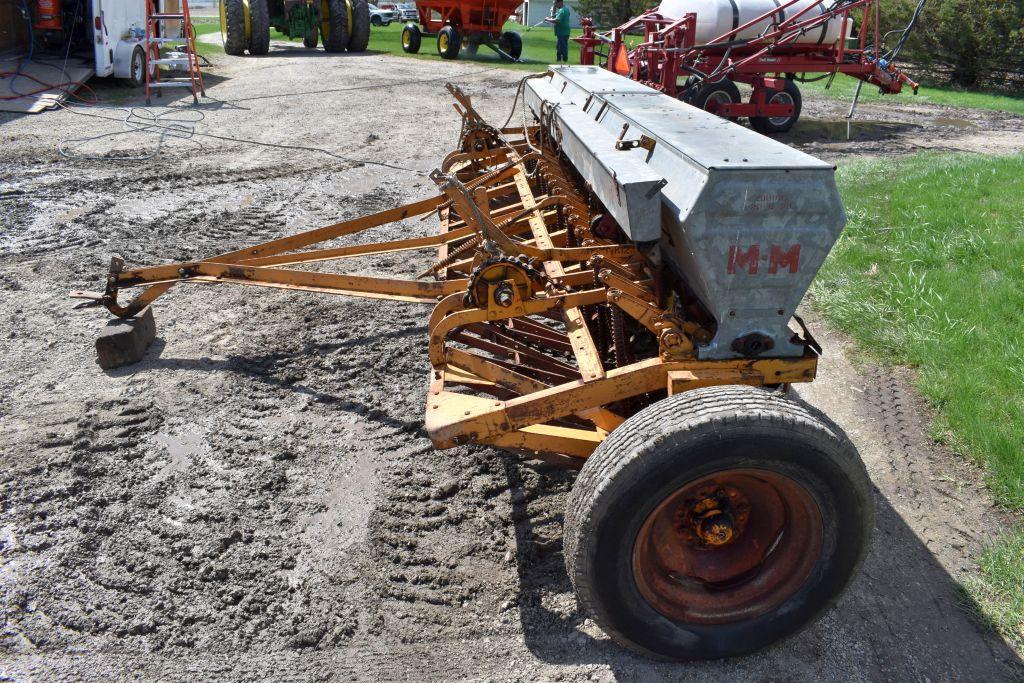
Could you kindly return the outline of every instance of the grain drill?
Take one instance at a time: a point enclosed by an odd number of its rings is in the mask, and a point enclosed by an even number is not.
[[[564,518],[564,556],[582,609],[618,643],[647,655],[674,659],[717,658],[755,651],[806,626],[840,595],[864,556],[872,523],[870,484],[856,450],[841,430],[825,416],[789,394],[790,384],[813,381],[821,350],[794,311],[846,222],[831,166],[712,114],[659,94],[657,90],[599,67],[565,66],[523,80],[521,122],[503,129],[485,123],[459,88],[449,85],[464,122],[458,145],[429,176],[439,191],[428,199],[197,261],[129,269],[115,256],[102,294],[76,293],[140,329],[152,324],[149,306],[172,286],[190,283],[230,283],[430,304],[426,429],[436,447],[492,446],[580,469]],[[438,260],[417,280],[339,274],[326,267],[348,257],[437,248]],[[337,246],[323,244],[403,219],[434,216],[439,232],[395,241]],[[119,303],[121,290],[142,288],[132,301]]]

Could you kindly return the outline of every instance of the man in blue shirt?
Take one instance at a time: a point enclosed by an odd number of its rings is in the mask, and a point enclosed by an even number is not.
[[[561,61],[568,62],[568,42],[570,34],[570,10],[564,6],[563,0],[555,0],[553,8],[553,16],[545,18],[545,21],[554,25],[554,31],[556,38],[556,61],[561,62]]]

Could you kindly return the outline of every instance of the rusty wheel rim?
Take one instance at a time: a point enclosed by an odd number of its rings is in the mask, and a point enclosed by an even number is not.
[[[796,593],[808,578],[820,554],[823,541],[823,524],[820,510],[808,490],[792,478],[777,472],[753,468],[725,470],[693,480],[669,495],[648,516],[637,535],[633,550],[633,572],[637,587],[647,602],[662,615],[680,622],[712,625],[748,620],[770,612]]]

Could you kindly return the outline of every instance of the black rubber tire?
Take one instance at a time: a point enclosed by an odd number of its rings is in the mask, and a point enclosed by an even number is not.
[[[303,45],[307,48],[316,48],[319,41],[319,31],[314,25],[307,32],[303,39]]]
[[[136,45],[133,49],[131,58],[128,78],[126,79],[129,85],[133,87],[141,87],[145,85],[146,79],[146,70],[148,62],[144,48],[140,45]]]
[[[732,104],[741,102],[741,96],[738,88],[731,80],[724,78],[714,83],[704,83],[698,84],[694,77],[690,77],[680,92],[679,99],[702,110],[709,111],[710,102],[718,98],[728,97]],[[737,117],[722,117],[735,122]]]
[[[418,25],[411,23],[407,23],[403,28],[401,36],[401,42],[403,51],[412,54],[418,53],[421,46],[422,35]]]
[[[326,37],[321,27],[321,37],[325,52],[336,53],[345,51],[349,42],[348,19],[348,6],[346,0],[326,0],[328,11],[327,23],[328,29]]]
[[[457,59],[461,48],[462,39],[460,34],[452,25],[446,25],[438,32],[437,43],[438,54],[444,59]],[[447,40],[447,48],[442,48],[443,38]]]
[[[224,49],[226,54],[233,56],[242,56],[249,45],[245,33],[245,8],[242,0],[221,0],[224,4],[225,25],[224,40]]]
[[[351,9],[353,14],[352,21],[352,32],[347,49],[349,52],[358,53],[363,52],[367,49],[370,39],[370,15],[367,0],[350,0]]]
[[[842,430],[816,409],[779,394],[749,387],[721,386],[686,391],[659,402],[634,415],[611,433],[584,465],[570,495],[564,522],[564,558],[582,610],[618,643],[645,656],[674,660],[723,658],[754,652],[801,630],[823,613],[845,589],[866,553],[873,524],[872,486],[858,453]],[[669,619],[651,607],[638,590],[632,565],[633,545],[644,520],[667,496],[689,482],[719,470],[754,467],[785,474],[807,490],[822,513],[823,547],[805,583],[776,608],[749,620],[715,625],[682,623]]]
[[[375,27],[379,27],[383,26],[383,21],[379,15],[372,15],[370,21],[371,21],[371,25]]]
[[[269,52],[270,42],[270,25],[268,4],[267,0],[249,0],[251,33],[248,46],[250,55],[265,55]]]
[[[506,31],[499,36],[498,47],[504,52],[508,54],[515,59],[519,59],[522,54],[523,45],[521,36],[518,32],[510,31]]]
[[[786,80],[783,91],[769,90],[766,94],[766,99],[770,104],[774,98],[785,98],[791,101],[794,107],[794,114],[780,121],[767,117],[751,117],[750,122],[753,129],[764,135],[781,134],[789,131],[798,120],[802,109],[802,96],[796,83],[791,80]]]

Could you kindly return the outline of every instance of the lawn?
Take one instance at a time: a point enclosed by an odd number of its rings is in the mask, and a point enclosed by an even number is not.
[[[900,95],[881,95],[876,87],[865,84],[861,91],[860,102],[896,101],[903,103],[919,103],[946,106],[995,110],[1024,115],[1024,95],[1016,96],[959,90],[922,85],[917,96],[907,88]],[[800,84],[800,88],[809,92],[824,94],[828,96],[852,101],[858,80],[844,75],[837,75],[830,88],[826,90],[827,80]],[[909,76],[920,77],[912,70],[908,70]]]
[[[838,176],[850,222],[811,289],[813,303],[832,325],[850,333],[873,360],[915,367],[918,388],[937,413],[932,435],[983,466],[996,500],[1007,509],[1024,511],[1024,205],[1020,181],[1024,174],[1024,155],[1004,157],[924,154],[898,159],[858,163],[840,168]],[[980,564],[980,578],[970,586],[989,619],[1024,652],[1024,534],[1015,531],[987,551]]]
[[[502,59],[487,47],[481,46],[477,54],[471,57],[464,50],[458,61],[469,63],[502,67],[530,72],[543,71],[549,63],[554,63],[555,43],[552,27],[542,26],[528,31],[528,27],[509,22],[503,29],[519,31],[523,39],[522,63],[511,63]],[[380,54],[385,53],[426,60],[440,61],[434,37],[424,36],[419,53],[414,55],[403,52],[400,38],[403,24],[396,22],[388,26],[372,27],[368,52]],[[206,22],[194,21],[198,35],[219,33],[219,25],[214,18]],[[197,49],[201,54],[224,53],[220,44],[198,42]],[[579,62],[579,44],[569,41],[569,62],[574,64]],[[272,29],[270,37],[274,40],[290,40],[286,36]],[[301,44],[300,37],[291,40]],[[579,35],[580,31],[575,31],[573,35]]]
[[[890,100],[1003,111],[1024,115],[1024,95],[1015,96],[966,91],[938,87],[922,86],[917,96],[908,90],[900,95],[879,95],[877,88],[865,85],[859,98],[863,102]],[[462,52],[460,61],[497,66],[531,72],[541,70],[554,60],[555,40],[552,28],[546,25],[532,28],[509,22],[503,29],[518,31],[523,37],[523,63],[511,63],[501,59],[490,49],[482,46],[474,57]],[[396,21],[388,27],[372,27],[369,51],[428,60],[440,60],[433,37],[424,37],[419,54],[410,55],[403,52],[400,40],[402,24]],[[801,89],[849,101],[853,96],[858,81],[850,77],[838,75],[826,90],[827,80],[800,84]],[[218,23],[201,23],[197,19],[196,26],[198,34],[219,32]],[[579,44],[569,41],[569,64],[579,63]],[[204,54],[222,52],[220,45],[200,44],[199,51]],[[289,40],[286,36],[272,30],[271,37],[276,40]],[[573,36],[580,35],[581,31],[575,30]],[[302,42],[297,38],[292,42]]]

